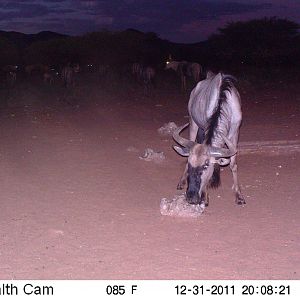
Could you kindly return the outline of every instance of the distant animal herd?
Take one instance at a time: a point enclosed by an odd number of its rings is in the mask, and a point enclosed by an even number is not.
[[[76,83],[75,77],[80,73],[97,73],[100,78],[105,78],[112,70],[116,70],[115,66],[111,66],[107,64],[94,64],[90,63],[86,64],[70,63],[60,66],[52,66],[38,63],[23,66],[13,65],[8,65],[0,67],[0,87],[13,88],[18,81],[19,77],[28,78],[39,77],[46,85],[53,85],[56,83],[61,83],[64,87],[69,88],[74,87]],[[184,61],[177,61],[170,59],[166,61],[163,67],[160,67],[138,62],[134,62],[129,66],[126,67],[126,76],[129,76],[139,84],[143,86],[144,93],[148,95],[154,88],[154,82],[158,71],[165,71],[172,70],[177,77],[178,86],[182,92],[186,92],[188,90],[187,85],[187,80],[190,80],[194,86],[203,76],[203,69],[199,63]]]

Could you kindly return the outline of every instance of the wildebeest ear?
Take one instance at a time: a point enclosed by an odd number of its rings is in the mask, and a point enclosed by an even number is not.
[[[176,145],[173,146],[173,147],[176,152],[182,156],[187,157],[189,156],[189,149],[188,149],[184,147],[180,147]]]

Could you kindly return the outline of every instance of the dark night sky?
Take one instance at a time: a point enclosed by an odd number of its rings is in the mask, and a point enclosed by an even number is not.
[[[230,21],[243,21],[256,18],[276,16],[280,18],[285,18],[300,23],[300,0],[171,0],[64,0],[0,0],[0,30],[17,31],[27,33],[36,33],[40,31],[47,30],[74,35],[103,29],[116,30],[123,30],[129,28],[133,28],[143,31],[154,31],[162,38],[177,42],[196,42],[204,40],[218,28],[223,26]]]

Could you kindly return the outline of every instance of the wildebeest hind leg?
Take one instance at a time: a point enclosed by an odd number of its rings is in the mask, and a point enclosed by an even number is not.
[[[236,155],[232,157],[230,163],[230,168],[232,172],[233,178],[233,187],[235,194],[236,198],[235,203],[239,205],[243,205],[246,204],[245,200],[241,192],[240,187],[238,182],[237,167],[236,159]]]

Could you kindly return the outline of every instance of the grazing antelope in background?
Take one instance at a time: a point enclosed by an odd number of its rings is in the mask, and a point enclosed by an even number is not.
[[[220,165],[224,166],[229,164],[233,177],[233,187],[235,194],[235,199],[236,203],[241,205],[245,203],[238,181],[236,156],[240,125],[242,120],[242,116],[240,100],[240,96],[234,85],[234,77],[220,73],[215,75],[211,72],[206,80],[200,81],[191,93],[188,108],[190,119],[190,123],[182,126],[175,131],[173,135],[174,140],[183,147],[175,146],[173,147],[180,155],[188,157],[188,161],[177,188],[182,190],[186,183],[188,184],[186,194],[187,201],[192,204],[199,204],[204,201],[207,206],[209,201],[208,192],[208,187],[218,187],[220,183]],[[180,136],[180,132],[190,124],[189,140]]]
[[[132,73],[136,80],[143,85],[144,89],[144,93],[145,95],[149,95],[153,87],[154,79],[156,73],[154,68],[150,66],[146,66],[138,63],[134,63],[132,66]]]
[[[143,83],[144,89],[144,94],[149,96],[150,93],[154,86],[153,83],[154,85],[155,69],[149,66],[147,67],[143,67],[141,71],[141,78]]]
[[[5,83],[8,88],[12,88],[16,83],[17,79],[17,72],[19,68],[19,66],[15,65],[7,65],[3,67],[2,66],[1,71],[2,71]]]
[[[97,66],[95,64],[89,63],[90,64],[86,64],[84,72],[85,71],[89,73],[93,73],[97,71]]]
[[[106,76],[109,70],[109,65],[105,64],[100,64],[98,67],[98,73],[100,78],[102,78]]]
[[[27,75],[27,76],[38,75],[44,74],[45,72],[49,71],[50,67],[46,65],[40,64],[31,64],[33,65],[29,65],[25,66],[25,71]]]
[[[6,77],[7,87],[10,88],[14,87],[16,83],[17,79],[17,73],[12,71],[10,71],[6,73]]]
[[[17,72],[19,68],[19,66],[17,65],[7,65],[1,68],[2,71],[7,73],[8,72]]]
[[[43,74],[43,79],[44,83],[46,83],[52,85],[54,82],[56,77],[58,77],[59,73],[60,72],[58,72],[53,68]]]
[[[187,78],[192,78],[194,82],[194,83],[198,83],[200,79],[200,76],[202,72],[202,68],[199,64],[194,62],[180,61],[175,61],[171,60],[173,61],[168,61],[167,60],[165,69],[172,69],[177,73],[180,78],[181,84],[181,90],[184,92],[188,91],[187,90]]]
[[[75,76],[79,71],[80,69],[79,64],[75,64],[73,65],[69,64],[63,68],[62,71],[61,75],[62,77],[63,83],[65,87],[75,86]]]
[[[132,71],[131,69],[133,77],[138,81],[140,81],[141,76],[143,67],[142,64],[138,63],[133,63],[132,66]]]

